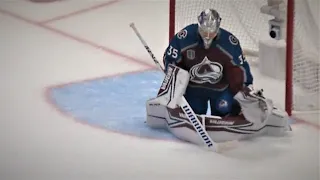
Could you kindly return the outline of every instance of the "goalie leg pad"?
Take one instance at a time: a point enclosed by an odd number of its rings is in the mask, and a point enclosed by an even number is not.
[[[268,118],[267,123],[267,134],[271,136],[283,136],[287,131],[291,131],[291,128],[289,123],[289,119],[290,119],[287,113],[286,112],[281,110],[274,107],[272,111],[272,112]],[[284,127],[282,128],[276,128],[278,127]]]
[[[146,105],[147,113],[147,118],[146,123],[149,127],[154,128],[166,129],[179,139],[185,141],[193,143],[199,145],[203,145],[203,143],[194,129],[190,123],[188,119],[181,108],[179,107],[172,109],[166,107],[158,103],[159,99],[160,98],[155,98],[147,101],[147,107]],[[197,117],[201,119],[200,115]]]
[[[274,107],[272,100],[255,96],[249,95],[251,94],[247,95],[242,92],[238,92],[234,98],[239,102],[243,114],[246,119],[254,124],[253,127],[257,129],[261,128],[266,129],[261,133],[276,136],[282,136],[287,130],[289,126],[289,117],[287,113],[278,109]]]
[[[166,118],[167,111],[166,107],[160,104],[158,98],[154,98],[149,100],[146,102],[146,110],[147,114],[146,123],[149,127],[154,128],[158,128],[162,129],[167,127]]]
[[[205,115],[197,115],[197,117],[204,126],[212,140],[218,143],[222,142],[245,139],[252,138],[261,135],[279,136],[283,136],[287,130],[288,120],[288,116],[286,116],[286,113],[277,109],[274,109],[272,114],[269,117],[263,129],[259,130],[260,129],[257,125],[246,120],[244,116],[241,115],[237,116],[228,116],[224,117]],[[180,107],[174,108],[176,109],[171,109],[161,105],[157,102],[157,98],[151,99],[147,102],[147,125],[153,128],[158,128],[167,129],[174,135],[181,140],[190,142],[195,144],[202,145],[203,143],[190,123],[190,122]]]

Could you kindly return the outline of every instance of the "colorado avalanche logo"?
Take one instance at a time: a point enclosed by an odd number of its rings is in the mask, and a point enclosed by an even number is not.
[[[215,62],[211,62],[207,57],[205,57],[202,62],[194,66],[190,69],[190,81],[200,84],[208,83],[212,84],[216,84],[217,83],[222,79],[223,75],[223,66],[219,63]]]

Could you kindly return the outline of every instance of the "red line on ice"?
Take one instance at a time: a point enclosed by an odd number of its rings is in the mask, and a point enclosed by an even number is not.
[[[122,1],[120,0],[113,0],[111,1],[105,2],[94,6],[82,9],[72,12],[71,12],[67,14],[57,16],[47,20],[43,20],[43,21],[37,23],[43,24],[46,24],[61,20],[72,17],[73,16],[89,12],[90,11],[96,10],[104,7],[109,6],[116,3]]]

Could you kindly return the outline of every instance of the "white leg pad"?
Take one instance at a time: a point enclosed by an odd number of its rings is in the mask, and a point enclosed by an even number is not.
[[[146,104],[146,109],[147,115],[146,124],[152,128],[165,128],[167,127],[166,116],[165,116],[167,113],[166,107],[162,105],[160,105],[159,100],[159,98],[154,98],[149,100],[148,100]]]

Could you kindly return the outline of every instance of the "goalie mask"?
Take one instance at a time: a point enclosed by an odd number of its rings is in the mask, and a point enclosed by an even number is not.
[[[209,48],[213,40],[217,35],[219,31],[221,19],[219,13],[215,10],[211,9],[207,9],[203,11],[202,11],[198,17],[198,29],[199,33],[202,38],[204,43],[204,47],[207,49]]]

